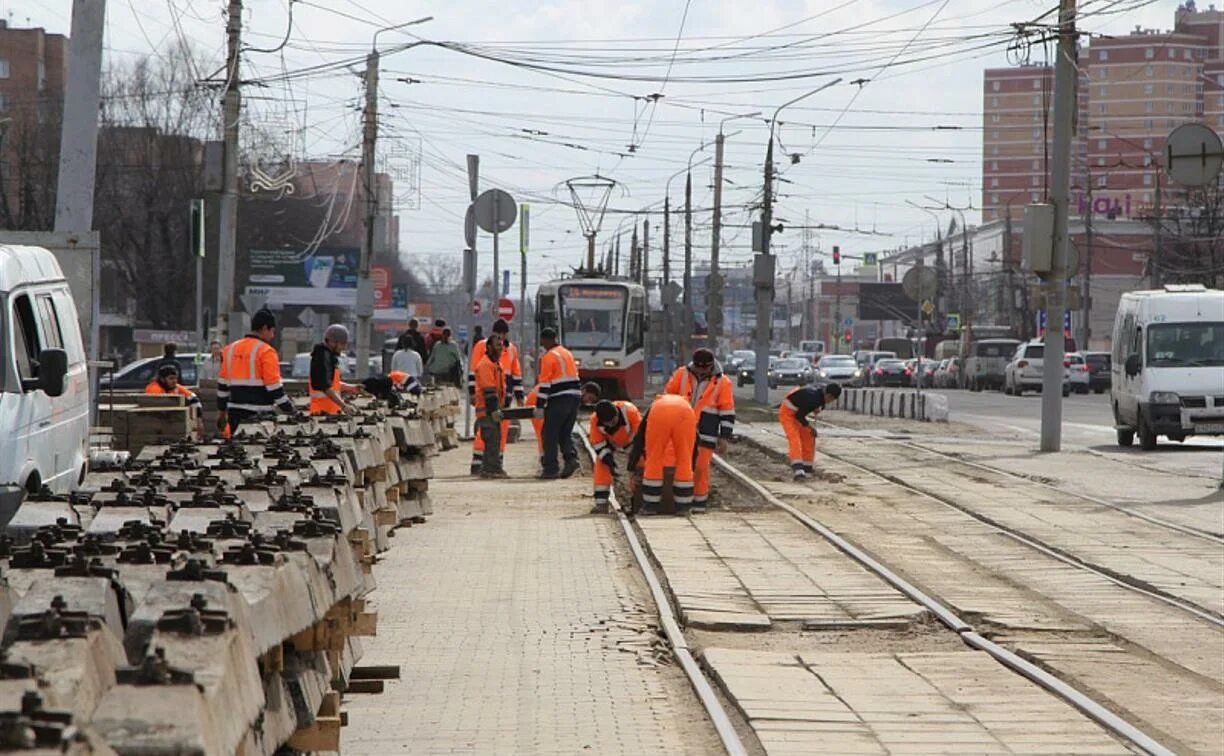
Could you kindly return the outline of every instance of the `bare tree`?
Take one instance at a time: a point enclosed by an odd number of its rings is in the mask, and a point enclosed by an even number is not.
[[[193,72],[198,69],[191,50],[181,45],[109,70],[104,74],[95,201],[95,226],[101,232],[103,263],[115,272],[121,291],[110,293],[135,299],[137,321],[159,327],[180,327],[193,323],[191,290],[193,286],[194,260],[190,251],[189,200],[203,195],[203,141],[216,127],[215,95],[196,83]]]
[[[1198,283],[1217,288],[1224,282],[1224,190],[1219,185],[1186,190],[1184,196],[1175,196],[1174,201],[1161,219],[1151,218],[1150,223],[1160,223],[1163,238],[1161,264],[1164,280],[1169,283]]]
[[[29,99],[24,98],[11,102],[0,122],[0,228],[26,231],[49,230],[54,223],[56,186],[58,176],[59,142],[63,103],[43,92]]]
[[[443,295],[455,293],[462,288],[462,265],[458,257],[453,257],[437,255],[425,255],[411,258],[406,267],[432,295]]]

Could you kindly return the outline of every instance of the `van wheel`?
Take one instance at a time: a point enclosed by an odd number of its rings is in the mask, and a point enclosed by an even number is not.
[[[1118,445],[1122,447],[1133,447],[1134,439],[1135,434],[1133,430],[1118,428],[1116,431]]]
[[[1141,448],[1146,451],[1150,451],[1157,448],[1157,436],[1152,430],[1140,411],[1138,418],[1138,423],[1137,434],[1139,438]]]

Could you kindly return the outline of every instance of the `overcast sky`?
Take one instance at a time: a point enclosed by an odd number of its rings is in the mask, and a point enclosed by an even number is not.
[[[842,82],[785,110],[779,119],[777,217],[790,226],[821,223],[888,236],[819,231],[810,240],[828,255],[835,243],[846,253],[889,249],[934,235],[932,215],[907,204],[980,206],[982,70],[1008,64],[1008,25],[1039,18],[1057,6],[1054,0],[696,0],[686,1],[530,0],[295,0],[289,42],[280,53],[245,53],[243,78],[267,78],[266,86],[248,88],[247,117],[258,123],[294,123],[302,157],[328,159],[360,154],[360,65],[286,83],[275,74],[364,55],[377,28],[430,15],[433,21],[379,36],[382,51],[419,38],[463,44],[465,52],[425,46],[383,56],[380,93],[383,133],[422,153],[419,209],[401,209],[401,248],[409,256],[459,255],[468,189],[463,166],[466,153],[481,154],[482,187],[499,186],[531,205],[531,285],[579,262],[585,246],[569,199],[564,180],[597,173],[619,181],[609,206],[618,210],[652,210],[651,268],[658,266],[664,182],[672,175],[672,207],[683,206],[683,171],[693,152],[696,259],[708,259],[711,194],[711,142],[726,115],[765,110],[765,115],[726,124],[725,263],[748,262],[750,204],[759,201],[769,117],[777,106],[841,76]],[[129,59],[188,38],[217,69],[224,63],[224,0],[109,0],[106,58]],[[1085,0],[1083,28],[1095,33],[1126,33],[1136,26],[1170,28],[1177,1]],[[260,48],[277,48],[288,26],[287,0],[245,0],[245,44]],[[14,26],[34,25],[67,34],[70,0],[0,1],[0,10]],[[790,228],[774,239],[782,270],[795,263],[803,232]],[[600,235],[600,250],[620,225],[631,227],[629,215],[608,213]],[[1033,63],[1045,60],[1041,44],[1022,48]],[[673,222],[673,254],[683,242],[679,216]],[[503,248],[517,248],[517,233],[511,232]],[[954,214],[940,211],[943,225]]]

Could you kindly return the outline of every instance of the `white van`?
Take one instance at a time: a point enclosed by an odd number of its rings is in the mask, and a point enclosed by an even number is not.
[[[1154,449],[1160,434],[1179,442],[1192,435],[1224,435],[1224,291],[1207,289],[1201,285],[1169,285],[1160,290],[1123,293],[1115,319],[1111,373],[1111,402],[1120,446],[1131,446],[1137,433],[1142,449]]]
[[[77,314],[67,281],[53,253],[38,247],[0,245],[0,342],[4,345],[0,362],[0,524],[9,521],[24,492],[35,492],[45,485],[54,492],[65,493],[79,485],[87,471],[89,422],[89,393],[86,357]]]
[[[822,340],[800,340],[798,352],[809,352],[818,355],[823,355],[826,351],[826,343]]]

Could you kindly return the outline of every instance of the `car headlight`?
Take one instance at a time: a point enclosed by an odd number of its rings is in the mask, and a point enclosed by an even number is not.
[[[820,377],[828,377],[827,371],[822,369],[819,372]]]
[[[1180,404],[1180,396],[1174,392],[1155,391],[1150,393],[1150,400],[1151,404],[1171,404],[1175,405]]]
[[[853,377],[857,377],[855,378],[861,377],[862,371],[857,369],[853,372]]]

